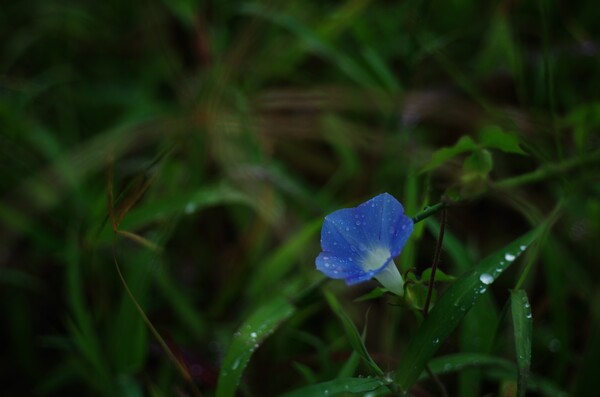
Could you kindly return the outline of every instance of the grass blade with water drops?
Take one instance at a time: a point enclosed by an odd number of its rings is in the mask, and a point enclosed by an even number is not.
[[[487,289],[515,260],[518,256],[522,254],[535,239],[538,231],[534,229],[481,261],[475,268],[463,275],[442,295],[421,325],[412,339],[406,352],[402,358],[400,366],[397,372],[397,380],[402,390],[407,390],[415,383],[429,361],[437,351],[442,341],[446,339],[465,315]]]
[[[526,392],[531,362],[532,326],[532,319],[531,308],[526,294],[524,290],[511,291],[511,308],[513,324],[515,344],[516,357],[518,373],[518,397],[524,397]]]
[[[356,394],[365,395],[387,385],[383,380],[372,378],[339,378],[333,380],[320,383],[291,391],[280,396],[281,397],[311,397],[334,396],[343,393],[347,396],[349,393]]]
[[[295,312],[295,308],[286,298],[276,298],[266,303],[260,307],[245,321],[234,335],[233,339],[222,364],[217,386],[216,397],[230,397],[234,396],[238,385],[244,370],[252,355],[264,340],[278,328],[278,326],[291,316]]]

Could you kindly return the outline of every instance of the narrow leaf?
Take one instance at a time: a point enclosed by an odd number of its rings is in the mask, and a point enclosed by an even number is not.
[[[313,239],[322,226],[323,220],[320,218],[303,227],[298,233],[293,236],[262,263],[260,267],[256,269],[255,273],[248,283],[248,293],[252,299],[269,291],[269,286],[280,281],[285,275],[298,261],[297,259],[300,254]]]
[[[538,234],[534,230],[519,238],[507,246],[484,259],[476,267],[459,278],[439,299],[427,318],[423,322],[409,345],[408,349],[403,357],[397,373],[397,379],[401,388],[406,391],[412,386],[442,343],[456,327],[464,316],[481,297],[493,281],[498,278],[534,240]]]
[[[443,272],[443,271],[438,268],[436,271],[434,279],[435,282],[452,282],[456,280],[457,279],[455,276],[449,275]],[[431,274],[432,269],[431,268],[427,268],[422,272],[421,277],[421,281],[425,282],[429,282],[429,281]]]
[[[422,168],[421,172],[425,172],[436,168],[452,158],[460,154],[465,152],[469,152],[478,148],[477,144],[468,136],[462,136],[454,146],[450,147],[445,147],[438,150],[434,153],[431,160]]]
[[[515,135],[507,133],[496,126],[488,126],[481,131],[479,139],[481,144],[485,147],[490,148],[497,149],[505,152],[525,155],[526,153],[519,147],[519,138]]]
[[[218,381],[216,395],[218,397],[230,397],[234,396],[244,370],[251,357],[254,352],[265,339],[277,329],[279,325],[292,315],[296,308],[287,300],[283,298],[278,298],[270,301],[257,309],[242,325],[235,334],[231,344],[227,352],[221,368]]]
[[[372,392],[387,385],[382,380],[371,378],[339,378],[334,380],[328,381],[294,390],[283,395],[280,397],[313,397],[332,396],[343,393],[347,394],[351,393],[363,395],[363,393]]]
[[[326,291],[325,292],[325,296],[331,308],[341,321],[350,343],[353,348],[364,360],[371,369],[376,375],[383,375],[383,372],[377,365],[369,354],[363,342],[362,338],[353,322],[345,312],[336,297],[332,294]]]
[[[524,397],[526,393],[531,361],[532,325],[532,317],[530,305],[526,294],[524,290],[511,291],[511,307],[513,323],[516,355],[518,374],[518,397]]]

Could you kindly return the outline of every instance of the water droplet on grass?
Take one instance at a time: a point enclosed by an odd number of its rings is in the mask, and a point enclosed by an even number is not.
[[[185,208],[185,213],[188,214],[192,214],[196,209],[196,204],[191,202],[187,204]]]
[[[479,278],[482,283],[487,285],[491,284],[494,280],[494,277],[491,275],[487,273],[482,273]]]

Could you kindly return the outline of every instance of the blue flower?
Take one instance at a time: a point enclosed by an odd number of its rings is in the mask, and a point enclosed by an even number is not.
[[[383,193],[354,208],[342,209],[334,212],[325,217],[321,234],[321,241],[322,251],[316,259],[316,268],[329,277],[336,279],[344,279],[348,285],[359,283],[375,278],[388,290],[402,297],[404,282],[392,258],[399,255],[413,229],[413,222],[411,218],[405,215],[401,203],[388,193]]]

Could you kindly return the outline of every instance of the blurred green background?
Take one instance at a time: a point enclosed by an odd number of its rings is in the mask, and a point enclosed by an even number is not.
[[[282,313],[265,315],[273,334],[256,349],[242,377],[237,396],[270,396],[338,377],[367,374],[318,288],[310,288],[320,277],[314,266],[323,216],[336,209],[355,205],[385,190],[398,198],[411,216],[447,195],[461,202],[448,210],[448,230],[441,262],[443,272],[458,276],[488,254],[544,221],[554,209],[554,222],[527,257],[501,277],[441,348],[440,354],[476,351],[515,362],[511,323],[504,314],[510,288],[525,288],[533,309],[532,395],[597,395],[600,364],[600,299],[599,280],[600,194],[599,9],[595,2],[517,1],[232,1],[155,0],[143,1],[5,1],[0,12],[0,342],[0,395],[5,396],[214,396],[223,360],[239,325],[258,309],[284,298],[294,303]],[[375,282],[348,288],[339,281],[324,286],[338,297],[360,331],[369,323],[365,344],[381,369],[394,371],[419,323],[390,297],[359,303],[352,300],[373,289]],[[440,376],[452,396],[515,396],[515,373],[477,366]],[[432,218],[420,223],[398,262],[402,271],[431,267],[438,223]],[[424,380],[411,390],[415,396],[432,396],[438,393],[433,383]]]

